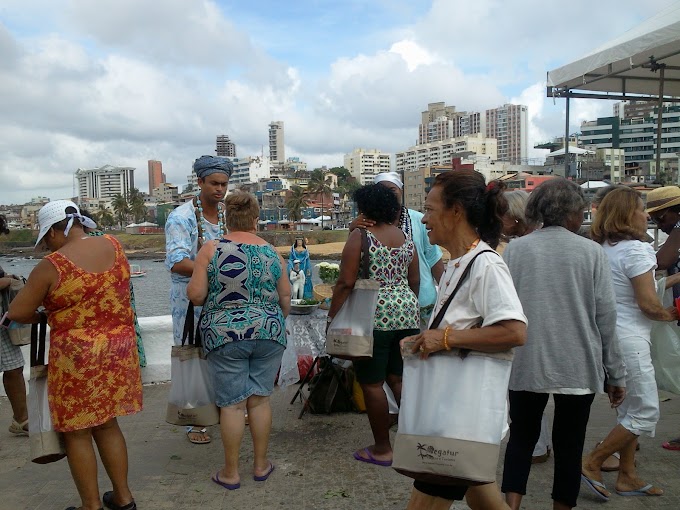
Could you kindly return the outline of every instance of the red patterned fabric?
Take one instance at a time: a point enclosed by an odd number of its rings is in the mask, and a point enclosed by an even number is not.
[[[85,429],[102,424],[115,417],[136,413],[142,409],[142,387],[129,287],[130,268],[121,246],[114,237],[104,236],[114,245],[116,253],[114,264],[110,270],[100,273],[91,273],[82,269],[61,253],[55,252],[46,257],[55,267],[59,275],[58,285],[48,294],[44,302],[48,315],[50,334],[48,385],[48,396],[54,429],[63,432]]]

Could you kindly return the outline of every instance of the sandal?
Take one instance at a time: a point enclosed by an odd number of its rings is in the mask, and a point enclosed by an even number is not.
[[[186,431],[187,437],[191,443],[196,444],[207,444],[211,442],[210,436],[205,439],[192,439],[189,434],[204,434],[207,432],[207,428],[202,428],[198,429],[193,426],[187,426]]]
[[[21,423],[17,422],[16,419],[12,418],[12,422],[9,428],[9,432],[13,434],[18,435],[28,436],[29,434],[28,419]]]

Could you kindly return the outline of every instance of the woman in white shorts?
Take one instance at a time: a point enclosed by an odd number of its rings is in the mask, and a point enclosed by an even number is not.
[[[608,499],[609,493],[602,482],[601,467],[605,459],[615,452],[620,452],[620,467],[615,488],[618,494],[624,496],[660,496],[664,490],[643,481],[638,477],[635,466],[635,453],[639,435],[654,436],[655,428],[659,418],[659,403],[654,371],[650,354],[650,337],[652,321],[673,321],[679,319],[675,308],[665,309],[657,296],[654,278],[656,259],[652,246],[644,241],[648,218],[639,192],[627,187],[612,190],[601,202],[591,230],[591,238],[602,245],[610,261],[617,304],[617,333],[621,351],[627,367],[625,400],[617,409],[617,426],[612,429],[607,438],[584,458],[582,468],[582,480],[603,499]]]

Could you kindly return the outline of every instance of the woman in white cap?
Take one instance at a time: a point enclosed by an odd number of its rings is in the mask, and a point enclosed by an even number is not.
[[[55,430],[63,433],[69,466],[81,499],[83,510],[98,510],[101,506],[97,477],[97,462],[92,442],[96,443],[100,456],[113,485],[113,490],[103,493],[104,506],[112,510],[135,510],[136,506],[127,483],[128,460],[126,442],[115,418],[142,410],[142,385],[129,290],[130,268],[120,243],[112,236],[91,237],[86,234],[83,227],[96,228],[93,221],[81,215],[77,206],[70,201],[58,200],[47,204],[38,213],[40,229],[36,245],[43,245],[51,251],[33,270],[25,286],[10,305],[9,318],[21,323],[38,323],[39,317],[38,308],[44,305],[50,328],[48,395],[51,419]]]

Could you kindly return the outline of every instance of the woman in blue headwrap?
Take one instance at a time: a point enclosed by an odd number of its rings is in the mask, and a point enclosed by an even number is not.
[[[294,243],[291,248],[290,255],[288,261],[288,275],[293,269],[293,265],[298,260],[300,264],[300,268],[304,273],[306,279],[305,282],[303,295],[304,299],[312,299],[313,295],[312,274],[312,268],[308,251],[304,238],[296,238]]]

